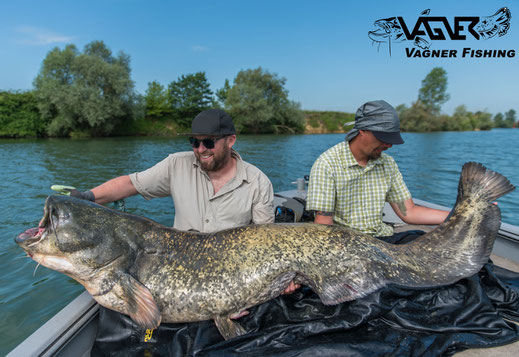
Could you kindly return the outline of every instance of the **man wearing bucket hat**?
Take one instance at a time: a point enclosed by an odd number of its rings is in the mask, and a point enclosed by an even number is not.
[[[315,222],[323,224],[341,224],[393,243],[404,243],[402,235],[393,236],[393,228],[382,221],[382,213],[385,202],[389,202],[396,214],[407,224],[439,224],[445,220],[449,212],[415,205],[394,159],[383,152],[394,145],[405,143],[400,134],[399,118],[393,107],[383,100],[366,102],[356,111],[354,128],[347,133],[345,141],[338,144],[321,154],[312,167],[307,198],[307,209],[316,211]]]
[[[202,232],[212,232],[254,223],[258,224],[274,222],[273,193],[272,184],[266,175],[254,166],[244,161],[232,147],[236,141],[236,132],[232,119],[225,111],[218,109],[211,109],[200,112],[193,120],[191,133],[186,134],[192,147],[192,151],[174,153],[147,170],[115,178],[85,192],[72,191],[71,196],[90,200],[101,204],[117,201],[133,195],[140,194],[146,199],[169,196],[173,198],[175,206],[174,228],[181,230],[196,230]]]

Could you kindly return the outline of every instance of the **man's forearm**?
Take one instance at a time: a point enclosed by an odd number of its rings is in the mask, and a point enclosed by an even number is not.
[[[436,225],[440,224],[445,220],[449,213],[448,211],[440,210],[422,206],[415,205],[413,200],[410,198],[406,200],[399,202],[390,202],[391,206],[398,217],[408,224],[421,225]]]
[[[314,219],[314,223],[320,224],[333,225],[333,212],[331,212],[317,211]]]
[[[121,176],[108,181],[96,187],[91,190],[95,197],[95,202],[101,204],[112,202],[123,199],[130,196],[137,194],[138,192],[132,183],[129,176],[125,175],[126,176]]]
[[[415,224],[434,225],[442,224],[450,212],[421,206],[415,206],[412,212],[410,212],[410,216],[413,222],[405,222],[408,223]]]

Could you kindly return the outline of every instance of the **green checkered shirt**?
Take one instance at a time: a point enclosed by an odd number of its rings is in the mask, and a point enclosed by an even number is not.
[[[393,158],[384,153],[377,160],[369,160],[365,168],[359,165],[350,150],[349,145],[345,142],[341,142],[323,153],[316,161],[311,170],[306,209],[334,213],[333,219],[335,223],[347,226],[365,233],[376,236],[389,236],[393,234],[392,227],[382,222],[382,214],[385,202],[402,202],[412,197],[404,182],[397,165]]]

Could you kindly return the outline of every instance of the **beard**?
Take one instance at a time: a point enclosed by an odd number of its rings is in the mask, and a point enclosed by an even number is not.
[[[229,152],[230,154],[230,148],[224,146],[222,150],[217,152],[211,151],[212,150],[207,150],[201,153],[195,152],[198,161],[202,169],[207,172],[217,171],[226,165],[230,157]],[[212,154],[212,161],[208,162],[201,160],[201,156],[204,156],[208,154]]]
[[[379,147],[375,149],[369,154],[368,155],[368,160],[375,160],[379,158],[380,158],[382,153],[385,149],[384,147]]]

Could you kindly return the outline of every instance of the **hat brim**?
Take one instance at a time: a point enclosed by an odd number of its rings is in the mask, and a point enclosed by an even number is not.
[[[372,130],[373,135],[379,140],[383,142],[388,144],[395,145],[403,144],[405,142],[404,141],[401,136],[399,131],[395,132],[394,132],[373,131]]]
[[[236,133],[234,132],[232,133],[192,133],[177,133],[178,136],[214,136],[212,137],[225,136],[236,135]]]

